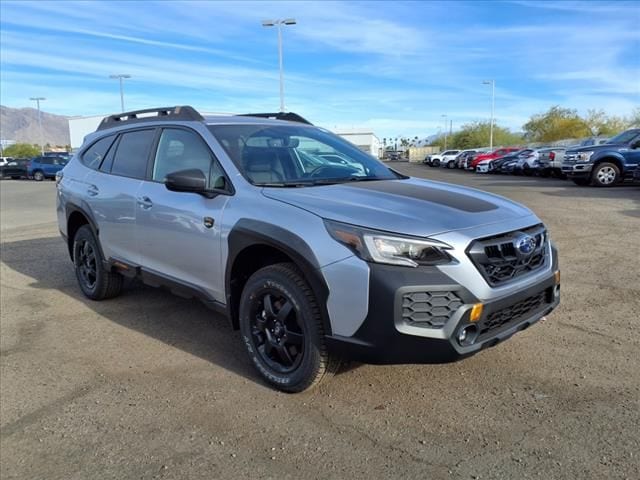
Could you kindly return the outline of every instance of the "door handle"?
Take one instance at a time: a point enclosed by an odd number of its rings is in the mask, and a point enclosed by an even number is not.
[[[140,207],[144,209],[148,209],[152,208],[153,204],[153,203],[149,197],[145,196],[141,197],[138,197],[137,202]]]
[[[99,189],[94,185],[90,185],[87,189],[87,194],[90,196],[97,196],[99,193]]]

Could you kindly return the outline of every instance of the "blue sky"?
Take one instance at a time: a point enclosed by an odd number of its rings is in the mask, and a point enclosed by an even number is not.
[[[273,111],[279,109],[276,29],[261,27],[262,19],[295,17],[299,24],[283,28],[286,107],[325,127],[364,127],[382,136],[434,134],[444,127],[443,113],[457,126],[470,121],[488,119],[490,112],[490,87],[481,84],[484,79],[496,79],[496,123],[518,130],[529,116],[557,104],[584,112],[591,107],[624,116],[640,104],[640,10],[638,2],[557,2],[535,1],[487,2],[152,2],[13,2],[1,2],[1,47],[0,100],[4,106],[27,107],[31,96],[46,96],[43,110],[66,115],[104,114],[119,110],[118,82],[107,77],[113,73],[129,73],[133,78],[124,84],[127,110],[185,103],[208,112],[240,112]]]

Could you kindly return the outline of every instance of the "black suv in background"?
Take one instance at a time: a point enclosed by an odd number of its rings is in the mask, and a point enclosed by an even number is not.
[[[640,163],[640,128],[634,128],[621,133],[603,144],[573,148],[566,151],[562,165],[562,173],[566,174],[573,182],[579,185],[593,185],[601,187],[613,186],[626,178],[632,178],[634,170]]]
[[[18,179],[24,177],[28,177],[28,171],[29,159],[12,159],[4,165],[0,165],[0,178],[9,177],[13,179]]]

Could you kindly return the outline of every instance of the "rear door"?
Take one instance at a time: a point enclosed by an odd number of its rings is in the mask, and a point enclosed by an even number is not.
[[[144,271],[159,275],[200,291],[210,298],[224,303],[223,272],[221,261],[221,234],[222,214],[230,196],[223,194],[210,198],[194,193],[169,191],[163,182],[167,174],[181,170],[200,169],[208,179],[209,188],[226,186],[230,189],[230,183],[215,157],[201,136],[193,130],[185,128],[169,127],[162,129],[153,161],[148,173],[148,180],[143,182],[137,196],[137,241],[140,254],[140,263]]]
[[[136,242],[136,198],[146,172],[150,154],[157,130],[153,128],[127,131],[120,134],[100,164],[99,169],[89,172],[85,178],[86,193],[85,197],[89,205],[94,219],[98,225],[100,241],[106,259],[115,259],[136,265],[140,262]],[[87,162],[92,162],[92,158],[83,159]]]

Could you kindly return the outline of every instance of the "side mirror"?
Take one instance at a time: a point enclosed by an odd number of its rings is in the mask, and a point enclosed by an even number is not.
[[[198,169],[190,169],[186,170],[182,170],[170,173],[165,178],[165,186],[169,191],[188,192],[204,194],[210,193],[207,190],[207,180],[203,172]]]

